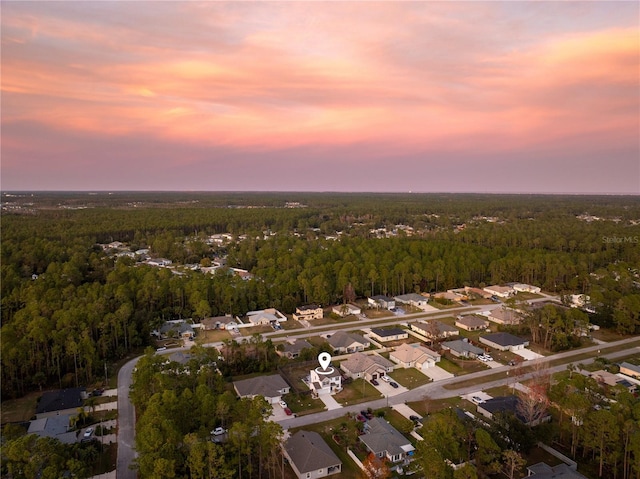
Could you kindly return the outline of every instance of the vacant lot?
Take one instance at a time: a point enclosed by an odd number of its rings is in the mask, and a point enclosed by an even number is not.
[[[447,353],[437,365],[443,369],[457,376],[471,373],[486,370],[488,366],[477,360],[468,360],[458,359]]]
[[[382,395],[376,388],[363,379],[357,379],[346,385],[343,384],[343,391],[342,391],[334,396],[337,402],[343,405],[355,404],[372,400],[379,399]]]
[[[231,334],[225,330],[210,330],[206,331],[202,330],[197,333],[196,339],[196,344],[204,344],[216,342],[220,342],[232,338]]]
[[[391,374],[387,374],[397,382],[403,386],[407,387],[409,390],[428,383],[432,380],[414,368],[400,368],[394,370]]]
[[[6,400],[1,403],[1,420],[2,424],[13,422],[29,421],[35,414],[38,399],[42,393],[36,392],[32,392],[21,398],[17,399]]]

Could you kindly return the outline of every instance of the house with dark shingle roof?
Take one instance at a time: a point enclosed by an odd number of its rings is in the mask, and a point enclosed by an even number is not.
[[[478,337],[480,342],[501,351],[514,351],[523,349],[530,344],[529,342],[512,334],[503,332],[499,332]]]
[[[543,422],[547,422],[552,418],[548,413],[542,417],[528,422],[526,418],[521,414],[519,404],[520,400],[517,396],[512,395],[508,396],[495,397],[484,402],[477,406],[477,412],[482,415],[492,420],[496,413],[504,413],[513,414],[519,421],[528,426],[534,426]]]
[[[45,392],[39,400],[36,409],[36,414],[40,417],[44,417],[45,414],[68,412],[72,414],[77,413],[77,408],[81,407],[83,403],[82,396],[86,388],[70,388],[68,389],[49,391]]]
[[[365,427],[366,434],[359,436],[359,440],[364,443],[368,450],[379,457],[386,457],[390,462],[395,463],[407,460],[413,455],[414,447],[409,440],[384,419],[376,417],[368,421]]]
[[[233,382],[234,389],[240,398],[248,397],[252,399],[257,396],[263,396],[269,403],[274,404],[281,400],[282,395],[289,393],[290,387],[288,383],[278,374],[266,376],[261,376]]]
[[[290,359],[294,359],[299,357],[300,353],[305,349],[312,349],[314,346],[307,341],[303,339],[297,339],[292,343],[288,342],[282,343],[283,348],[277,348],[276,351],[278,355],[286,357]]]
[[[299,479],[318,478],[340,473],[342,464],[340,460],[318,433],[310,431],[301,430],[292,435],[284,444],[283,451],[294,471]]]
[[[408,331],[400,328],[372,328],[370,335],[372,337],[378,341],[383,342],[398,340],[408,338]]]
[[[425,321],[420,321],[409,324],[411,328],[416,334],[429,341],[456,336],[460,333],[457,328],[449,325],[440,321],[432,320],[427,320]]]

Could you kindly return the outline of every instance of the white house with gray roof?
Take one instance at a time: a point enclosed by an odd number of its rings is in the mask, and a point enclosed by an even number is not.
[[[428,298],[422,295],[415,293],[411,293],[409,294],[400,295],[394,297],[395,301],[402,304],[407,304],[414,307],[422,309],[426,307],[428,303]]]
[[[445,342],[441,344],[442,349],[446,351],[450,351],[452,355],[458,357],[471,358],[475,358],[479,355],[484,354],[484,350],[480,348],[475,346],[468,342],[467,338],[462,338],[464,339]]]
[[[282,396],[290,392],[290,385],[278,374],[266,376],[261,376],[233,382],[234,389],[240,398],[253,398],[257,396],[263,396],[269,403],[274,404],[280,401]]]
[[[292,468],[299,479],[311,479],[324,477],[340,473],[342,464],[340,460],[318,433],[311,431],[300,430],[291,436],[285,443],[283,447],[283,452],[289,461]]]

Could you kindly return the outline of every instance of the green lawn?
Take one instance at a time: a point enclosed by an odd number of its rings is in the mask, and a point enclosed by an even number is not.
[[[422,373],[414,368],[398,368],[388,375],[398,383],[403,386],[407,387],[409,389],[413,389],[417,387],[431,382],[431,379],[426,376]]]
[[[233,338],[232,337],[228,330],[210,330],[206,331],[202,330],[198,332],[195,340],[197,344],[204,344],[222,341]]]
[[[437,365],[443,369],[457,376],[471,373],[486,370],[488,366],[477,360],[465,360],[456,358],[448,354],[442,357],[440,361]]]
[[[406,403],[406,404],[423,417],[433,413],[448,407],[459,407],[464,401],[459,397],[454,397],[452,398],[433,400],[428,398],[418,401]]]
[[[346,385],[343,384],[343,390],[334,396],[337,402],[343,405],[355,404],[372,400],[378,399],[382,396],[376,388],[363,379],[357,379]]]
[[[283,399],[287,404],[291,411],[299,416],[324,411],[325,407],[324,403],[319,399],[315,399],[308,395],[300,395],[293,393],[283,396]]]

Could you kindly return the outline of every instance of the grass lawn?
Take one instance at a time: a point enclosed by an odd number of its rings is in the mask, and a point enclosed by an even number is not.
[[[602,328],[599,330],[591,332],[592,338],[607,342],[615,341],[624,339],[628,336],[618,334],[614,329],[606,329]]]
[[[29,421],[35,414],[38,399],[42,393],[38,392],[32,392],[21,398],[2,401],[1,406],[1,420],[2,424],[13,422]]]
[[[478,360],[468,360],[458,359],[446,353],[446,357],[442,356],[440,361],[437,365],[443,369],[457,376],[471,373],[486,370],[488,367],[483,363]]]
[[[428,398],[422,400],[408,403],[406,404],[423,417],[449,407],[459,407],[465,401],[458,397],[443,399],[433,400]]]
[[[383,396],[376,388],[363,379],[357,379],[348,384],[343,384],[343,390],[335,395],[334,396],[337,402],[343,405],[355,404],[372,400],[378,399]]]
[[[223,341],[232,338],[231,334],[226,330],[206,330],[208,331],[201,330],[196,337],[195,342],[198,344],[203,344]]]
[[[414,368],[398,368],[388,375],[392,378],[398,383],[408,388],[408,389],[412,389],[425,384],[431,382],[431,379],[426,376],[419,371]]]
[[[300,395],[293,393],[283,395],[283,399],[287,404],[291,411],[299,416],[324,411],[325,407],[324,403],[319,399],[315,399],[308,395]]]
[[[414,429],[413,426],[413,422],[405,417],[403,415],[389,407],[390,408],[384,408],[380,411],[384,411],[383,419],[387,421],[397,430],[408,437],[410,432]],[[374,413],[375,414],[379,413],[377,409]]]

